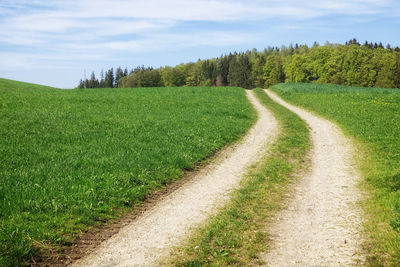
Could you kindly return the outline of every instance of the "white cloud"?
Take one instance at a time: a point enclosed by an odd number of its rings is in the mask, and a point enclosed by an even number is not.
[[[152,35],[140,40],[110,42],[101,44],[103,46],[115,50],[148,52],[156,50],[172,50],[190,47],[205,46],[221,46],[241,44],[246,43],[248,39],[256,39],[256,36],[239,32],[224,32],[212,31],[210,32],[199,32],[190,36],[189,39],[187,34],[166,34]]]

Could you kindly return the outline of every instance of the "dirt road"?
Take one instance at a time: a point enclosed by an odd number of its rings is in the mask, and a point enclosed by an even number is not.
[[[287,208],[277,215],[276,221],[271,230],[272,248],[268,254],[262,255],[268,266],[351,266],[363,261],[362,257],[358,255],[362,239],[361,234],[361,211],[357,204],[360,199],[360,193],[357,189],[357,184],[359,177],[352,160],[353,150],[351,143],[334,124],[324,119],[315,116],[309,112],[291,105],[285,102],[274,94],[266,90],[267,94],[275,101],[296,113],[309,125],[311,129],[313,148],[311,153],[312,163],[310,171],[301,178],[295,190],[294,195],[287,204]]]
[[[247,96],[258,112],[259,118],[257,122],[249,132],[241,143],[236,144],[233,148],[228,149],[213,162],[198,173],[197,177],[171,194],[142,216],[133,223],[124,228],[110,239],[102,243],[93,253],[74,263],[73,266],[156,266],[159,259],[168,254],[170,247],[176,245],[189,233],[192,228],[202,222],[229,198],[229,192],[236,187],[245,173],[247,167],[258,159],[265,151],[267,143],[274,139],[277,133],[277,123],[271,113],[264,108],[255,98],[251,91],[247,91]]]

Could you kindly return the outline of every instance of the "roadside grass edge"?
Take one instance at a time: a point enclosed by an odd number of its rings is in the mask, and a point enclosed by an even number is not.
[[[358,155],[355,160],[359,163],[359,168],[362,174],[363,178],[358,187],[362,190],[363,196],[361,205],[364,213],[364,236],[365,240],[362,247],[366,256],[368,266],[400,266],[400,238],[390,225],[395,220],[389,199],[385,195],[385,190],[375,188],[369,181],[374,176],[380,175],[379,169],[382,167],[377,164],[376,156],[370,147],[360,142],[353,137],[353,142],[358,151]]]

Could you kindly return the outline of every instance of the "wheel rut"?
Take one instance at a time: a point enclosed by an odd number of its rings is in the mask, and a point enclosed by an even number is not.
[[[278,214],[270,230],[272,243],[270,251],[261,256],[268,266],[342,266],[361,265],[364,260],[360,253],[360,246],[362,242],[362,212],[358,204],[361,199],[361,194],[356,186],[360,178],[353,160],[354,150],[350,142],[334,124],[311,113],[287,103],[270,91],[264,90],[273,100],[297,114],[311,127],[311,136],[313,147],[311,153],[311,166],[309,171],[301,177],[295,188],[293,197],[288,200],[287,207]]]

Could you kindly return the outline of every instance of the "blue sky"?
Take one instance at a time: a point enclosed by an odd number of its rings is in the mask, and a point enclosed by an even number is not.
[[[290,45],[290,43],[311,44],[316,41],[322,44],[326,41],[342,43],[354,37],[361,42],[368,41],[388,43],[400,47],[400,0],[263,0],[125,0],[68,0],[0,0],[0,77],[65,88],[74,88],[86,69],[88,77],[92,70],[98,75],[100,70],[118,66],[132,68],[138,65],[155,66],[174,65],[206,58],[217,57],[221,54],[255,48],[261,50],[268,46]]]

